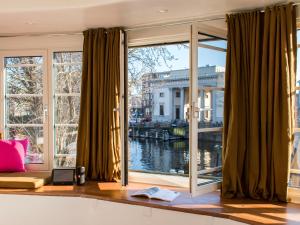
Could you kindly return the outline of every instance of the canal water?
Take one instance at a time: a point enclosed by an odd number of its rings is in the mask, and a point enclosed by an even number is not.
[[[133,138],[129,138],[129,170],[142,171],[165,173],[167,174],[171,172],[172,173],[189,174],[189,141],[185,139],[169,141],[165,141],[154,139]],[[201,170],[219,166],[221,166],[222,151],[221,142],[219,141],[214,141],[198,140],[198,169]]]

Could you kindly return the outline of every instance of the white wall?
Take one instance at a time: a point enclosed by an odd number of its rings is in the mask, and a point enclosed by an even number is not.
[[[61,197],[39,196],[13,195],[4,195],[0,195],[0,225],[87,225],[161,225],[181,225],[185,224],[194,225],[237,225],[244,224],[238,222],[220,218],[216,218],[208,216],[184,213],[172,211],[139,206],[130,205],[86,198],[74,197]]]
[[[51,50],[58,50],[68,48],[73,48],[78,50],[82,50],[83,42],[83,35],[81,34],[76,34],[72,35],[54,35],[34,36],[30,36],[8,37],[1,37],[0,40],[0,51],[7,50],[33,50],[37,49],[42,50],[40,49],[46,50],[44,49]]]

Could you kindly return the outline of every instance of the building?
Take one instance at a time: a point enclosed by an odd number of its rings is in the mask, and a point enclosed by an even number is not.
[[[164,122],[170,122],[175,120],[186,121],[186,113],[188,109],[189,93],[189,71],[187,68],[182,70],[176,70],[164,72],[144,74],[142,78],[142,107],[144,108],[145,116],[151,117],[151,121]],[[212,89],[218,87],[224,87],[224,78],[225,68],[220,66],[212,65],[214,66],[206,65],[208,66],[198,68],[198,84],[199,90],[198,105],[200,106],[199,121],[214,123],[222,123],[223,119],[223,103],[224,93],[221,89]]]

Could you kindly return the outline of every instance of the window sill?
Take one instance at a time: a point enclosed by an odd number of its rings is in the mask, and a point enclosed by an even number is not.
[[[275,203],[264,201],[241,199],[221,199],[218,191],[209,193],[196,197],[192,198],[190,194],[184,189],[180,188],[168,187],[167,188],[181,192],[180,196],[172,202],[167,202],[142,198],[131,197],[132,193],[139,189],[150,187],[151,185],[136,183],[132,183],[126,187],[121,187],[120,183],[105,183],[89,182],[84,186],[55,186],[49,185],[35,190],[17,189],[0,189],[0,194],[28,195],[49,196],[75,197],[90,198],[114,202],[148,207],[181,212],[204,215],[215,217],[224,218],[246,223],[253,224],[278,223],[285,223],[296,224],[300,222],[300,218],[295,218],[295,215],[300,211],[300,205],[289,203]]]

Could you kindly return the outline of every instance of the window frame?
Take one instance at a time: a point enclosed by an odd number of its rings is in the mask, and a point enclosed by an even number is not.
[[[60,34],[30,35],[25,35],[5,37],[1,37],[0,48],[0,55],[2,59],[5,56],[13,55],[20,56],[28,56],[31,52],[35,53],[42,50],[46,55],[45,60],[46,66],[45,73],[47,73],[47,77],[48,83],[47,87],[48,95],[48,119],[49,123],[47,131],[48,133],[48,142],[47,146],[49,158],[47,165],[40,164],[44,166],[32,166],[27,169],[30,171],[51,171],[53,167],[53,142],[53,132],[52,134],[53,115],[52,92],[52,84],[51,80],[52,72],[52,56],[53,52],[64,51],[83,51],[83,42],[84,38],[82,33],[78,33],[76,34]],[[5,96],[4,89],[5,85],[2,70],[0,73],[0,102],[4,105]],[[5,132],[4,128],[4,120],[5,112],[3,107],[0,107],[0,132]],[[0,67],[4,69],[4,61],[0,60]],[[44,144],[46,146],[45,141]]]
[[[43,102],[47,103],[48,116],[47,117],[48,123],[42,127],[44,127],[43,132],[44,142],[43,144],[44,164],[27,164],[26,169],[30,171],[52,171],[54,164],[54,149],[55,145],[54,126],[54,102],[53,95],[54,97],[53,62],[53,54],[56,52],[82,52],[82,37],[77,35],[74,37],[48,37],[44,36],[40,37],[18,37],[14,39],[12,38],[5,38],[4,43],[7,44],[0,52],[0,67],[2,71],[0,75],[0,101],[3,106],[5,106],[5,83],[4,58],[9,57],[36,56],[38,55],[43,56],[43,80],[44,78],[43,87]],[[5,123],[5,107],[1,107],[0,108],[0,131],[6,136]],[[18,46],[20,43],[24,43],[25,48]],[[41,48],[35,48],[36,43]],[[67,47],[59,47],[64,45]],[[0,48],[2,47],[0,43]]]
[[[4,138],[6,135],[5,108],[6,100],[5,98],[6,96],[5,88],[6,84],[6,79],[4,59],[7,57],[14,57],[37,56],[43,56],[43,62],[42,66],[43,70],[43,94],[42,94],[44,110],[48,110],[44,116],[43,127],[43,139],[44,137],[43,149],[44,163],[38,164],[26,164],[26,169],[32,171],[39,170],[43,171],[44,170],[50,170],[51,166],[51,160],[49,144],[50,142],[48,137],[49,135],[49,123],[48,123],[50,115],[49,112],[49,97],[48,99],[50,89],[49,88],[49,72],[48,67],[49,61],[48,55],[46,50],[40,49],[35,50],[10,50],[0,51],[0,67],[1,71],[0,80],[0,87],[1,91],[0,96],[2,106],[0,110],[0,129],[4,134]],[[33,127],[37,124],[32,124]]]
[[[55,75],[53,69],[54,65],[60,65],[58,64],[64,65],[62,64],[66,65],[66,63],[54,63],[53,58],[55,53],[64,53],[81,52],[82,54],[82,51],[74,50],[70,48],[67,49],[69,50],[64,50],[52,51],[51,54],[51,71],[52,75],[51,79],[52,89],[51,87],[52,93],[51,91],[52,98],[51,98],[53,109],[52,107],[53,117],[53,121],[51,125],[53,129],[52,134],[53,132],[53,140],[52,138],[53,148],[52,146],[53,152],[52,150],[53,155],[51,158],[53,159],[52,168],[54,168],[55,156],[60,155],[62,156],[67,155],[71,155],[69,154],[56,154],[56,149],[57,151],[55,132],[57,127],[69,127],[67,128],[74,127],[72,128],[77,127],[77,129],[79,125],[79,121],[75,124],[76,123],[71,124],[65,123],[55,123],[55,109],[56,111],[55,98],[58,97],[70,97],[68,96],[75,97],[79,97],[82,95],[79,93],[56,93],[55,90],[55,86],[56,84],[55,79]],[[81,63],[69,63],[74,65],[78,65]],[[66,167],[61,167],[64,168]]]
[[[162,26],[145,29],[133,30],[128,31],[128,47],[142,47],[168,44],[185,43],[190,43],[190,29],[191,23],[180,25],[176,25],[161,27]],[[149,174],[145,173],[137,172],[128,170],[129,178],[129,182],[137,182],[154,184],[163,185],[167,185],[186,188],[188,189],[192,186],[188,184],[190,181],[182,181],[176,180],[174,183],[170,178],[175,176],[169,175],[157,175],[149,177]],[[226,30],[210,26],[202,23],[198,23],[198,27],[204,32],[211,35],[226,39],[227,35]],[[211,191],[220,186],[208,184],[201,187],[204,193]],[[205,132],[206,131],[214,131],[208,129],[215,129],[213,128],[206,128]],[[127,141],[127,149],[129,149],[129,144]],[[129,93],[125,93],[126,95]],[[191,176],[191,170],[190,173]]]
[[[49,133],[49,144],[49,148],[52,149],[49,154],[50,155],[50,159],[52,159],[50,167],[51,171],[54,167],[55,146],[55,115],[54,117],[55,109],[55,78],[53,70],[54,61],[53,60],[54,53],[59,52],[81,52],[83,51],[82,46],[80,47],[60,47],[50,48],[48,51],[48,69],[49,73],[51,76],[51,82],[49,82],[49,87],[51,91],[48,97],[49,97],[49,109],[51,109],[51,115],[49,118],[49,125],[50,123],[49,129],[51,129]]]

